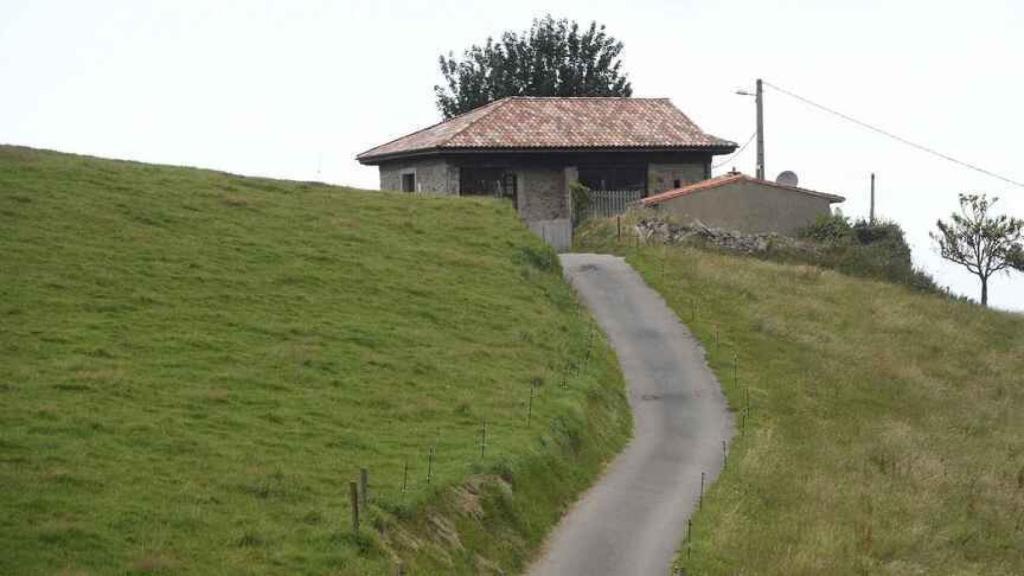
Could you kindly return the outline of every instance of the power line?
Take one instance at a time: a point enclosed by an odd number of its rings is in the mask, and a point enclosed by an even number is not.
[[[742,146],[719,163],[712,165],[711,169],[716,169],[730,162],[744,150],[753,140],[757,133],[755,130],[747,140]]]
[[[875,126],[862,121],[784,89],[767,81],[763,81],[764,84],[781,93],[809,105],[892,139],[945,160],[1019,187],[1024,188],[1024,183],[1009,178],[967,162],[958,159],[923,145],[919,144]]]

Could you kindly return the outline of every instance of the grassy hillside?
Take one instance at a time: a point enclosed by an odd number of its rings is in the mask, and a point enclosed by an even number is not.
[[[695,518],[693,539],[681,549],[678,565],[691,575],[782,574],[1023,574],[1024,567],[1024,318],[879,282],[853,278],[809,266],[780,264],[686,248],[615,243],[613,222],[593,225],[579,239],[582,250],[597,246],[624,254],[702,340],[742,428],[723,473]]]
[[[617,365],[561,278],[555,256],[521,226],[508,206],[491,201],[416,197],[90,158],[0,146],[0,550],[0,573],[390,574],[399,558],[409,573],[471,573],[519,567],[559,514],[625,440],[630,426]],[[349,484],[362,466],[370,470],[370,506],[359,535],[350,531]],[[486,421],[485,452],[479,446]]]

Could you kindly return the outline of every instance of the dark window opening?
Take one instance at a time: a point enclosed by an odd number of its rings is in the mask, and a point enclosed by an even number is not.
[[[460,195],[468,196],[473,195],[508,198],[516,205],[518,190],[518,184],[517,175],[504,168],[484,167],[462,167],[460,171]]]
[[[641,165],[621,165],[617,166],[579,166],[579,182],[592,190],[609,191],[646,191],[647,166]]]
[[[673,185],[674,188],[680,188],[681,186],[681,180],[679,179],[675,179]]]
[[[415,191],[416,184],[415,181],[415,173],[408,173],[406,174],[402,174],[402,191],[410,193]]]

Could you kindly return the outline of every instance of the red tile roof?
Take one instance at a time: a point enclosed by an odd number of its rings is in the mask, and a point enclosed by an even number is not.
[[[691,150],[696,149],[725,154],[736,148],[735,143],[706,134],[666,98],[568,97],[509,97],[491,103],[456,117],[361,153],[356,158],[362,162],[371,163],[386,158],[430,151],[457,151],[461,149],[572,149],[605,148]]]
[[[740,173],[732,172],[720,176],[701,181],[696,183],[643,198],[640,202],[645,206],[656,205],[676,197],[689,195],[700,191],[717,188],[729,184],[739,182],[745,182],[793,191],[827,199],[831,204],[845,201],[844,197],[793,186],[789,186],[770,181],[751,177]]]

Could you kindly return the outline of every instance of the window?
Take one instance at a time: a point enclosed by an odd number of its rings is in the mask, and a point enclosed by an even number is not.
[[[512,200],[513,206],[517,206],[518,186],[517,174],[510,171],[510,167],[482,166],[463,166],[460,170],[460,195],[466,196],[475,195],[490,196]]]
[[[580,166],[578,176],[579,182],[592,190],[609,191],[646,191],[647,170],[645,165],[637,164],[635,165],[602,165]]]
[[[516,174],[504,168],[486,167],[463,167],[460,171],[460,195],[479,195],[510,198],[514,198],[518,191],[518,183]]]
[[[501,192],[502,176],[503,170],[499,168],[482,167],[474,166],[465,166],[460,169],[460,195],[469,195],[500,196]]]
[[[673,184],[673,188],[680,188],[681,186],[681,180],[679,179],[675,179]]]
[[[415,173],[406,173],[402,175],[402,191],[404,192],[411,193],[416,191]]]

